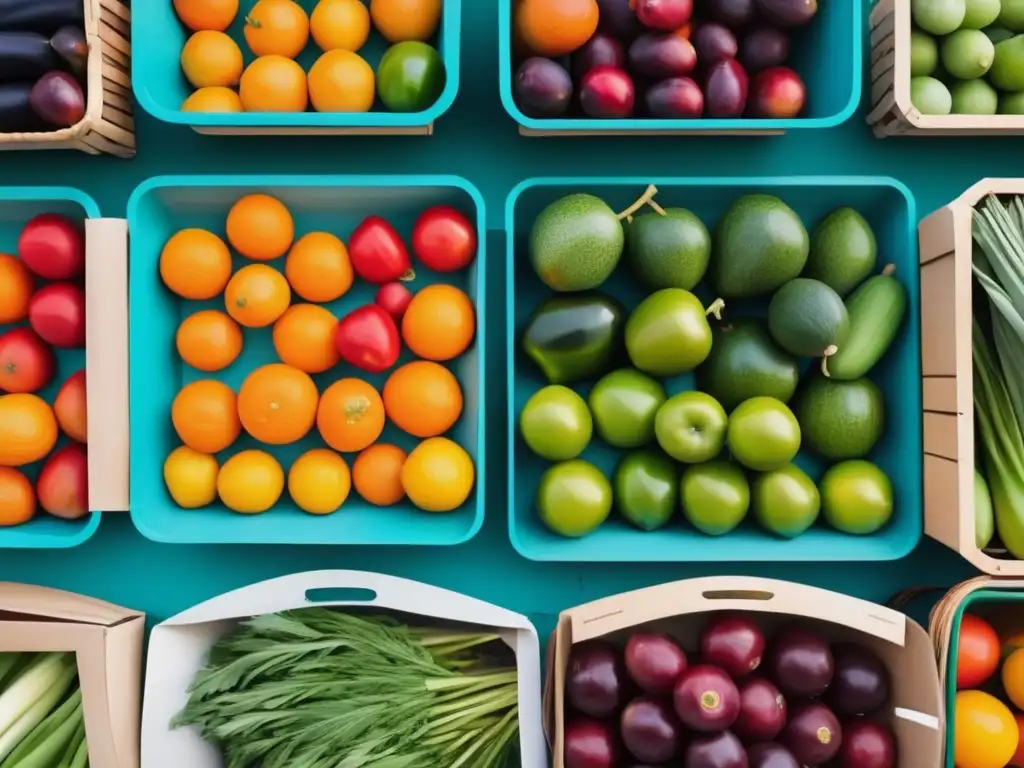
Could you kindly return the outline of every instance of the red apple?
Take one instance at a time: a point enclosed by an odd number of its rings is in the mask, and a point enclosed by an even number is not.
[[[32,296],[29,307],[29,321],[32,328],[47,342],[55,347],[64,348],[82,348],[85,344],[85,317],[86,311],[84,290],[71,283],[52,283],[43,287]]]
[[[39,503],[42,508],[54,516],[69,520],[84,517],[89,513],[88,494],[88,469],[86,447],[77,443],[72,443],[53,453],[45,463],[38,476],[36,490]]]
[[[79,276],[84,272],[85,256],[85,245],[84,232],[80,226],[67,217],[56,214],[41,214],[30,220],[21,232],[18,242],[18,254],[27,267],[38,276],[50,280],[68,280]]]
[[[56,364],[55,357],[52,350],[40,336],[30,328],[16,327],[0,335],[0,390],[10,393],[34,393],[47,386],[53,378]]]
[[[806,102],[806,88],[798,74],[788,67],[772,67],[761,72],[753,79],[750,86],[749,107],[751,114],[756,117],[787,119],[796,117],[802,112]]]

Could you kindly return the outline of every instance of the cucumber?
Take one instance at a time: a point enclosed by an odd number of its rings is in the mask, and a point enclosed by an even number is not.
[[[891,345],[906,313],[907,297],[905,289],[893,275],[893,265],[888,265],[882,273],[869,278],[850,295],[846,302],[847,313],[849,318],[849,332],[844,344],[827,361],[827,376],[839,380],[853,380],[866,375],[884,355]]]

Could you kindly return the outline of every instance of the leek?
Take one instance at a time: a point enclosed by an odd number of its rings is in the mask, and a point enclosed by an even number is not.
[[[73,656],[66,653],[41,654],[32,660],[17,679],[0,694],[0,736],[6,734],[18,721],[53,685],[59,681],[67,669],[69,658],[73,660]]]
[[[79,696],[79,701],[70,714],[46,739],[42,741],[23,758],[16,763],[17,768],[48,768],[58,761],[72,741],[80,723],[83,722],[83,713],[81,700]]]
[[[974,478],[974,508],[976,545],[978,549],[984,549],[989,546],[994,535],[994,514],[989,489],[984,477],[979,470],[975,467]]]
[[[55,678],[52,685],[40,694],[25,712],[0,738],[0,759],[7,758],[0,764],[0,768],[7,768],[18,764],[19,754],[23,754],[37,743],[45,740],[51,731],[65,719],[70,710],[67,703],[54,710],[65,695],[77,675],[75,664],[65,665],[59,677]],[[81,699],[80,690],[67,700]]]

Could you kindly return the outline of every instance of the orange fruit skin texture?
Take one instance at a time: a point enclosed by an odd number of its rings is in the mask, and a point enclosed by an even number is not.
[[[73,440],[85,444],[87,440],[87,402],[86,379],[84,370],[80,370],[69,377],[61,387],[53,403],[53,410],[61,431]]]
[[[276,55],[293,59],[301,53],[307,44],[310,34],[310,22],[308,16],[301,6],[292,0],[258,0],[245,18],[244,37],[250,49],[256,56]]]
[[[380,436],[385,424],[385,409],[379,393],[368,383],[359,379],[343,378],[330,385],[322,394],[316,416],[317,427],[325,442],[339,452],[354,452],[363,450],[375,442]]]
[[[291,292],[285,277],[278,271],[264,264],[253,264],[242,268],[231,278],[225,291],[225,306],[230,317],[247,328],[262,328],[270,325],[280,318],[289,307],[291,296]]]
[[[468,498],[475,482],[475,470],[472,460],[462,448],[452,441],[443,437],[433,437],[423,441],[409,454],[402,468],[401,479],[407,495],[417,508],[431,512],[446,512],[458,509]]]
[[[193,31],[205,30],[224,31],[229,27],[236,17],[239,6],[238,0],[173,0],[173,6],[178,18],[187,28]]]
[[[1001,644],[997,633],[987,621],[973,614],[964,614],[961,623],[957,659],[957,689],[977,688],[995,674],[998,669],[1001,655]]]
[[[165,484],[174,501],[180,507],[187,509],[201,508],[210,504],[216,499],[216,487],[219,467],[215,457],[195,451],[187,446],[178,446],[165,460],[163,474]]]
[[[242,103],[237,92],[228,87],[218,86],[210,86],[197,90],[188,97],[182,105],[182,111],[202,113],[238,113],[242,111]]]
[[[279,463],[268,453],[258,450],[245,450],[231,457],[221,468],[217,478],[217,492],[225,506],[234,511],[244,514],[257,514],[267,511],[277,503],[284,489],[285,480],[284,473]]]
[[[389,506],[400,502],[406,495],[401,480],[401,471],[408,454],[399,447],[388,443],[376,443],[361,451],[352,466],[352,477],[354,486],[358,494],[368,503],[378,506]]]
[[[596,0],[521,0],[515,12],[515,26],[524,45],[533,52],[541,56],[558,57],[570,54],[587,42],[597,29],[599,17],[599,10]]]
[[[311,34],[316,44],[324,51],[342,49],[357,52],[366,42],[370,33],[371,21],[369,10],[361,0],[319,0],[310,17]]]
[[[223,32],[204,30],[195,33],[186,41],[181,54],[181,66],[186,79],[196,88],[215,86],[231,86],[239,83],[244,67],[242,52],[234,40]]]
[[[15,467],[27,465],[43,459],[53,449],[58,437],[58,423],[51,407],[37,395],[20,393],[0,396],[0,466]]]
[[[308,75],[309,98],[315,110],[322,112],[349,113],[361,113],[371,111],[375,97],[375,74],[371,66],[357,54],[346,50],[339,49],[325,52],[312,66]]]
[[[1017,713],[1014,716],[1018,729],[1018,747],[1013,757],[1009,763],[1016,768],[1024,768],[1024,714]]]
[[[469,347],[475,333],[475,314],[472,302],[464,292],[454,286],[443,284],[433,284],[422,289],[413,296],[402,321],[402,337],[411,351],[419,357],[434,361],[447,361],[459,356]]]
[[[333,301],[348,292],[354,282],[354,273],[346,246],[338,237],[325,232],[311,232],[298,239],[291,248],[285,262],[285,276],[295,293],[308,302],[323,303]]]
[[[214,454],[227,448],[240,436],[242,426],[239,418],[235,391],[222,382],[210,378],[191,382],[181,389],[173,401],[171,412],[172,422],[179,437],[186,446],[201,453]]]
[[[346,500],[351,490],[351,474],[348,466],[341,456],[327,449],[314,449],[305,453],[294,462],[288,472],[288,493],[299,508],[308,513],[316,515],[326,515],[337,511]]]
[[[27,522],[34,516],[36,509],[36,498],[31,482],[19,471],[13,468],[0,466],[0,527],[16,526]]]
[[[306,74],[302,67],[294,60],[281,56],[272,55],[261,57],[252,62],[245,70],[240,79],[239,94],[244,111],[251,112],[277,113],[282,112],[305,112],[308,106],[308,88]]]
[[[9,324],[24,320],[28,315],[29,302],[34,291],[35,283],[31,273],[20,259],[8,254],[0,254],[0,324]]]
[[[176,348],[182,360],[192,367],[205,372],[214,372],[224,369],[236,360],[242,350],[243,342],[242,331],[236,322],[223,312],[216,310],[201,310],[183,320],[176,333]]]
[[[161,278],[167,288],[184,299],[205,300],[213,298],[223,292],[231,277],[232,265],[231,254],[226,244],[216,235],[206,230],[191,228],[176,232],[163,247],[159,261],[159,270]]]
[[[310,304],[297,304],[291,306],[275,323],[273,331],[273,344],[281,361],[307,373],[320,373],[326,371],[338,363],[340,357],[335,344],[335,332],[339,321],[332,313],[321,306]]]
[[[289,210],[280,200],[266,194],[251,194],[242,198],[233,205],[227,217],[226,228],[228,241],[242,256],[257,261],[270,261],[285,255],[293,243],[295,231],[294,221]]]
[[[463,409],[463,395],[455,377],[446,367],[431,361],[413,361],[395,370],[389,377],[383,389],[383,400],[388,418],[404,431],[414,436],[422,438],[438,436],[448,431],[458,419]]]
[[[315,384],[308,374],[289,365],[274,363],[258,368],[248,375],[240,388],[238,398],[238,414],[247,433],[260,442],[272,445],[281,445],[293,443],[303,438],[311,429],[316,419],[319,395]]]
[[[1018,710],[1024,709],[1024,650],[1019,649],[1010,654],[1003,664],[1001,675],[1003,686],[1008,698]]]
[[[371,0],[370,11],[374,26],[388,42],[393,44],[401,41],[416,40],[426,42],[436,33],[440,22],[442,7],[442,0]]]
[[[1015,718],[1008,708],[994,696],[979,690],[964,690],[957,693],[955,703],[955,717],[954,760],[956,768],[1005,768],[1017,750],[1019,743],[1019,731]]]

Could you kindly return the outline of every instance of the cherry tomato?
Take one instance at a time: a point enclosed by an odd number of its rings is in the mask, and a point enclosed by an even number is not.
[[[401,345],[398,329],[394,319],[381,307],[374,303],[354,310],[340,320],[337,327],[335,340],[337,349],[341,358],[352,365],[363,370],[375,373],[385,371],[395,364],[399,356]]]
[[[401,320],[412,299],[412,293],[399,281],[381,286],[374,299],[374,303],[385,310],[397,322]]]
[[[414,277],[410,257],[401,237],[391,224],[379,216],[369,216],[354,230],[350,238],[348,247],[349,257],[354,271],[363,279],[371,283],[380,285],[398,280],[408,280]]]
[[[439,205],[429,208],[421,214],[414,226],[412,240],[413,250],[418,260],[432,270],[445,273],[459,270],[467,266],[475,258],[478,244],[474,225],[465,215],[450,206]]]
[[[30,328],[20,327],[9,330],[0,336],[0,389],[10,393],[34,393],[44,388],[52,381],[55,371],[55,357],[53,351],[39,335]]]
[[[49,513],[63,519],[78,519],[89,513],[88,494],[88,468],[86,447],[77,443],[71,443],[53,453],[47,460],[40,471],[37,481],[36,490],[39,505]]]
[[[82,289],[70,283],[52,283],[45,286],[35,293],[30,301],[29,310],[29,321],[32,328],[47,342],[55,347],[66,348],[80,348],[85,346],[85,295]]]
[[[957,657],[957,689],[972,689],[981,685],[994,675],[999,666],[1001,649],[999,637],[993,627],[983,619],[973,614],[964,614],[961,621]]]
[[[85,256],[85,240],[82,228],[66,216],[55,214],[42,214],[30,220],[19,235],[18,254],[27,267],[37,275],[49,280],[68,280],[84,274]]]

